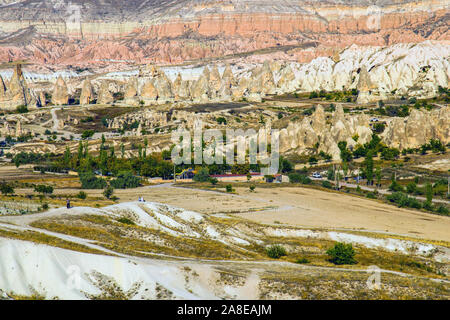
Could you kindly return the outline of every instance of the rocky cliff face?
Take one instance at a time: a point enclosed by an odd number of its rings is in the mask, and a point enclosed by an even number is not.
[[[15,2],[7,1],[0,2],[0,60],[26,58],[42,64],[47,63],[63,65],[84,65],[112,63],[137,63],[158,62],[173,63],[196,59],[257,51],[269,48],[286,59],[306,62],[322,54],[333,55],[335,51],[353,44],[366,45],[387,45],[406,42],[420,42],[428,39],[449,40],[448,15],[448,4],[444,1],[427,0],[419,1],[402,0],[392,4],[388,1],[368,1],[364,0],[334,1],[288,0],[283,1],[255,0],[202,1],[198,0],[167,1],[159,0],[144,0],[122,1],[117,0],[59,1],[28,0]]]

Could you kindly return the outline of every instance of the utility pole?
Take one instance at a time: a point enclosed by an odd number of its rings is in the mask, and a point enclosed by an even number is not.
[[[174,179],[174,183],[176,183],[176,166],[174,163],[174,169],[173,173]]]

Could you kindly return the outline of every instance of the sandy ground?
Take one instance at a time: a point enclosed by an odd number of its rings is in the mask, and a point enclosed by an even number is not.
[[[412,236],[426,239],[450,241],[450,218],[400,208],[375,201],[346,195],[305,188],[285,188],[281,189],[259,189],[253,197],[258,196],[274,202],[272,203],[281,207],[277,210],[272,210],[256,213],[243,213],[238,216],[262,223],[271,223],[278,222],[296,226],[334,228],[346,228],[370,231],[378,231]]]
[[[136,201],[139,196],[144,196],[145,200],[163,203],[206,214],[232,213],[237,216],[257,222],[270,224],[279,223],[300,227],[315,228],[344,228],[358,230],[384,232],[432,240],[439,240],[450,241],[450,218],[406,209],[401,209],[394,206],[372,200],[341,194],[300,187],[270,188],[257,188],[254,194],[243,188],[237,188],[237,195],[223,193],[162,185],[161,186],[122,190],[115,190],[115,195],[120,198],[119,202]],[[55,190],[55,194],[76,194],[80,190],[72,189]],[[101,196],[102,190],[87,190],[89,197]],[[23,193],[27,190],[15,190]]]

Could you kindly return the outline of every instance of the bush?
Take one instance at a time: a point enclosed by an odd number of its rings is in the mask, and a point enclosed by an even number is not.
[[[43,194],[52,194],[54,190],[52,186],[44,185],[38,185],[34,187],[34,191]]]
[[[438,207],[436,211],[438,213],[442,215],[449,215],[449,209],[446,207],[442,205]]]
[[[433,211],[433,207],[432,202],[428,201],[425,201],[423,205],[423,208],[428,211]]]
[[[351,244],[340,243],[336,243],[335,246],[327,250],[326,252],[330,257],[329,261],[337,265],[351,264],[355,264],[358,262],[354,259],[355,253],[355,252]]]
[[[83,132],[81,137],[83,140],[89,138],[93,136],[95,132],[92,130],[87,130]]]
[[[408,207],[412,208],[421,209],[422,205],[421,202],[416,199],[412,197],[410,197],[402,192],[395,192],[392,194],[387,196],[386,198],[390,201],[397,204],[399,208],[400,207]]]
[[[203,168],[200,168],[193,178],[193,181],[200,182],[206,182],[210,180],[210,178],[209,169],[205,167],[201,167]]]
[[[331,189],[333,188],[333,184],[329,181],[326,180],[322,181],[322,187],[326,188]]]
[[[286,256],[287,254],[286,249],[283,247],[279,245],[273,245],[267,248],[266,247],[266,252],[269,257],[273,259],[278,259],[283,256]]]
[[[135,225],[135,224],[131,219],[124,217],[117,219],[118,222],[129,225]]]
[[[81,199],[83,200],[87,198],[87,196],[86,192],[82,191],[81,191],[77,194],[77,198]]]
[[[80,174],[79,172],[79,177],[81,184],[81,188],[84,189],[103,189],[105,188],[107,184],[105,180],[101,178],[97,178],[94,174],[93,172],[81,172]]]
[[[104,190],[103,195],[108,199],[110,199],[112,197],[114,190],[112,186],[109,186]]]
[[[375,193],[373,192],[368,192],[366,196],[367,198],[372,199],[376,199],[377,197]]]
[[[416,183],[412,182],[408,184],[406,188],[408,193],[411,194],[415,193],[417,189],[417,187]]]
[[[290,183],[294,183],[311,184],[312,181],[308,176],[297,173],[292,173],[288,175]]]
[[[233,189],[231,184],[227,184],[229,185],[226,185],[226,192],[230,193],[233,192]]]
[[[251,192],[254,192],[255,188],[256,188],[255,185],[250,185],[249,188]]]
[[[134,176],[131,172],[127,171],[119,174],[116,179],[112,180],[110,183],[111,186],[116,189],[121,189],[136,188],[140,186],[141,179],[138,177]]]
[[[393,181],[389,187],[387,188],[391,191],[396,192],[403,192],[404,190],[403,186],[400,185],[397,181]]]
[[[216,118],[217,123],[220,124],[226,125],[227,123],[227,122],[226,118],[222,117],[217,117],[219,118]]]
[[[310,262],[307,258],[301,258],[297,260],[296,263],[301,264],[306,264]]]
[[[214,177],[212,177],[209,179],[210,183],[214,186],[217,185],[218,181],[218,179]]]
[[[27,113],[29,111],[26,105],[18,105],[16,109],[17,113],[24,114],[22,113]]]
[[[0,183],[0,191],[3,195],[14,194],[14,188],[9,184],[5,182],[1,182],[3,183]]]

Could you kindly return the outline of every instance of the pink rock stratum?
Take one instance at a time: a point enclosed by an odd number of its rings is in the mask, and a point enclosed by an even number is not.
[[[16,2],[3,0],[0,4],[0,61],[27,59],[38,64],[53,64],[63,68],[68,65],[77,66],[101,66],[119,64],[156,62],[173,64],[191,60],[249,52],[266,53],[288,60],[306,62],[318,56],[331,55],[336,51],[354,43],[360,45],[387,45],[406,42],[420,42],[426,40],[450,40],[448,21],[449,12],[445,1],[413,1],[401,0],[392,5],[387,1],[378,1],[375,6],[369,1],[362,0],[342,1],[295,1],[244,0],[210,1],[189,0],[179,1],[146,0],[124,1],[115,0],[103,1],[72,1],[68,3],[37,0]]]

